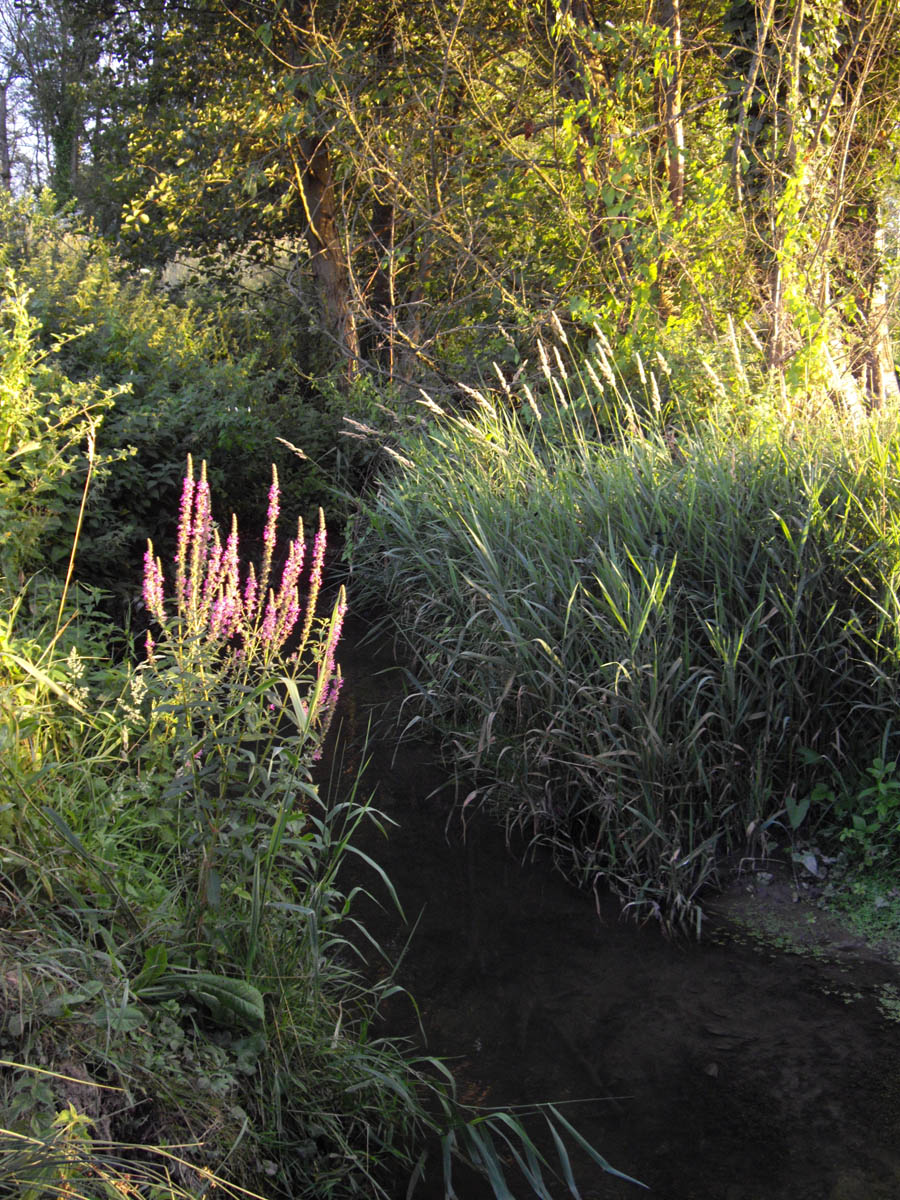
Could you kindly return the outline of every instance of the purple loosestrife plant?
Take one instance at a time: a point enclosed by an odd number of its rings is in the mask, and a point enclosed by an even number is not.
[[[179,512],[172,600],[166,601],[163,566],[149,542],[144,559],[144,602],[157,627],[148,638],[146,678],[159,710],[175,729],[179,806],[189,814],[196,845],[195,909],[198,935],[212,936],[211,922],[227,879],[262,903],[292,810],[314,794],[309,764],[317,759],[335,711],[342,683],[335,655],[346,611],[346,595],[342,587],[330,618],[317,614],[327,539],[321,510],[305,588],[303,578],[307,555],[302,522],[280,552],[276,541],[281,496],[274,467],[259,568],[241,565],[238,528],[234,517],[225,543],[214,523],[205,462],[197,479],[189,457]],[[262,892],[244,877],[255,854],[264,863]]]
[[[327,538],[323,510],[319,508],[319,525],[314,542],[308,595],[307,610],[299,642],[298,653],[302,653],[305,648],[311,631],[322,580],[322,575]]]
[[[260,571],[249,563],[242,582],[237,521],[233,516],[229,535],[223,547],[220,533],[212,522],[210,492],[203,462],[199,479],[195,483],[193,464],[189,456],[181,499],[175,558],[175,601],[173,610],[166,611],[162,567],[149,542],[144,561],[144,597],[147,610],[168,635],[182,644],[197,639],[217,643],[226,654],[240,648],[242,660],[269,661],[292,637],[303,614],[303,622],[296,654],[299,660],[305,653],[316,621],[327,537],[322,510],[314,543],[305,604],[301,603],[302,572],[306,556],[303,525],[299,520],[296,537],[288,541],[278,588],[269,586],[275,556],[279,510],[279,486],[275,467],[270,491]],[[320,657],[314,645],[311,649],[313,659]]]
[[[179,516],[176,558],[176,598],[179,608],[183,606],[185,601],[184,586],[188,543],[190,539],[194,489],[192,459],[188,457],[188,468],[184,481]],[[154,613],[157,620],[161,619]]]

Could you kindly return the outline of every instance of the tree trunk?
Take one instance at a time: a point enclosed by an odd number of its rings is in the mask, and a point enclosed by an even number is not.
[[[360,365],[359,333],[353,305],[350,272],[340,231],[332,165],[327,132],[317,130],[314,116],[310,122],[312,132],[288,140],[287,145],[297,189],[304,211],[311,266],[321,306],[323,331],[336,347],[344,362],[343,379],[345,387],[358,377]],[[316,0],[286,0],[284,7],[287,20],[288,47],[284,48],[279,60],[283,65],[291,61],[299,75],[298,98],[304,95],[303,73],[316,23]],[[314,113],[316,107],[313,102],[309,107]]]
[[[377,189],[372,199],[370,230],[375,260],[371,281],[371,300],[367,305],[375,334],[375,353],[392,383],[395,375],[396,333],[397,314],[396,310],[394,253],[396,213],[396,191],[394,181],[386,171],[378,170],[375,175]],[[382,79],[388,78],[393,69],[396,50],[396,12],[387,8],[375,44],[375,59],[378,76]],[[387,122],[390,118],[386,99],[379,102],[378,111],[380,121]]]
[[[744,192],[741,160],[744,152],[744,140],[749,126],[749,115],[760,74],[765,50],[770,34],[776,0],[766,0],[766,8],[761,21],[757,10],[756,25],[756,43],[748,65],[744,84],[736,112],[734,138],[730,153],[732,169],[732,180],[738,207],[743,206]]]
[[[896,119],[896,101],[878,111],[879,106],[896,86],[895,50],[900,24],[900,10],[895,6],[862,0],[845,6],[849,33],[837,52],[838,73],[830,100],[840,117],[834,152],[833,197],[821,241],[821,258],[825,260],[835,293],[854,300],[855,315],[846,320],[842,333],[849,369],[868,409],[877,408],[889,401],[900,402],[889,327],[898,297],[889,295],[885,279],[885,233],[881,199],[884,192],[872,167]]]
[[[371,283],[371,299],[368,305],[377,341],[375,351],[388,373],[389,380],[393,380],[395,368],[396,319],[392,257],[394,241],[395,205],[376,198],[373,202],[370,222],[372,242],[376,260]],[[383,182],[385,187],[390,187],[386,178]]]
[[[611,124],[597,128],[594,115],[601,110],[600,94],[609,88],[604,68],[594,52],[590,36],[597,27],[592,0],[559,0],[559,20],[568,19],[570,33],[559,36],[555,44],[559,94],[565,100],[580,105],[582,113],[577,123],[579,136],[575,159],[585,194],[585,203],[589,224],[589,245],[600,264],[612,259],[621,289],[627,291],[630,275],[628,238],[611,239],[608,235],[606,206],[603,196],[610,188],[616,130]],[[556,5],[548,0],[545,6],[547,23],[551,28],[556,17]]]
[[[5,82],[0,85],[0,186],[7,191],[11,191],[11,163],[8,130],[7,93],[9,84]]]
[[[804,18],[804,0],[797,0],[786,45],[782,53],[782,70],[787,76],[786,96],[783,104],[779,105],[774,125],[780,146],[776,146],[771,169],[771,193],[772,241],[769,273],[769,298],[770,324],[767,345],[767,366],[778,372],[783,371],[788,352],[789,327],[784,297],[792,265],[786,254],[788,223],[798,218],[802,198],[797,196],[789,207],[782,203],[786,188],[792,183],[796,184],[797,164],[796,123],[800,100],[800,52]]]
[[[685,144],[681,97],[682,81],[682,52],[681,7],[680,0],[659,0],[657,18],[659,25],[667,30],[671,52],[661,87],[662,114],[666,141],[665,153],[668,194],[676,215],[680,215],[683,206],[684,188],[684,152]]]
[[[295,179],[305,211],[312,269],[317,284],[323,315],[325,332],[337,347],[345,363],[344,378],[349,383],[358,375],[360,354],[358,332],[351,300],[349,273],[338,227],[332,170],[327,143],[323,137],[298,138],[299,156],[291,149]]]
[[[867,297],[866,330],[861,380],[870,407],[882,407],[887,401],[900,402],[900,394],[894,362],[889,320],[891,312],[884,275],[884,260],[885,242],[884,227],[879,206],[873,202],[865,228],[868,235],[867,260]]]

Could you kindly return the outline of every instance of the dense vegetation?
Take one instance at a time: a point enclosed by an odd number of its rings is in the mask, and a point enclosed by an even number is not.
[[[729,856],[788,847],[801,861],[838,860],[851,886],[884,900],[900,838],[897,723],[900,602],[900,395],[893,363],[897,337],[900,12],[891,0],[727,0],[705,5],[557,0],[531,4],[316,2],[184,5],[173,0],[0,0],[0,612],[0,833],[3,978],[0,1173],[24,1194],[116,1195],[137,1174],[146,1195],[196,1194],[213,1171],[222,1190],[293,1196],[387,1195],[419,1177],[426,1132],[475,1163],[505,1196],[499,1147],[543,1196],[538,1154],[515,1121],[461,1113],[444,1070],[377,1036],[379,1006],[396,984],[357,964],[353,901],[360,876],[392,896],[378,865],[353,852],[352,830],[379,815],[358,796],[323,797],[311,781],[341,690],[338,640],[347,602],[319,512],[342,534],[350,603],[381,609],[408,658],[419,713],[445,735],[470,796],[543,845],[585,886],[613,888],[631,914],[700,927],[702,890]]]
[[[699,920],[698,891],[731,853],[766,852],[791,829],[837,819],[846,841],[872,817],[868,849],[887,854],[900,811],[890,784],[863,814],[856,799],[874,762],[896,762],[900,640],[898,508],[900,437],[897,411],[878,412],[851,426],[827,407],[809,421],[786,421],[777,407],[733,395],[705,420],[670,423],[653,403],[660,390],[652,372],[639,403],[632,403],[600,342],[594,354],[565,376],[549,373],[544,399],[515,408],[478,396],[470,414],[437,416],[433,428],[403,445],[409,460],[381,489],[369,508],[370,533],[359,554],[379,596],[384,591],[416,664],[422,712],[451,731],[455,755],[474,771],[478,793],[529,836],[552,842],[565,868],[586,884],[610,885],[636,914]],[[618,426],[602,424],[609,411],[618,413]]]
[[[321,508],[311,537],[300,523],[280,542],[278,520],[306,494],[282,488],[276,467],[259,474],[259,559],[246,558],[234,516],[227,536],[216,524],[208,464],[178,463],[186,444],[222,448],[221,436],[252,418],[244,361],[215,358],[204,319],[157,294],[115,278],[109,252],[27,204],[5,211],[9,268],[3,305],[0,429],[4,448],[0,652],[0,824],[3,996],[0,1158],[2,1188],[21,1196],[151,1194],[165,1200],[218,1188],[226,1195],[304,1196],[390,1195],[424,1175],[426,1135],[441,1144],[447,1189],[454,1159],[464,1158],[506,1195],[499,1149],[514,1153],[530,1195],[548,1196],[540,1153],[516,1118],[462,1110],[445,1067],[377,1034],[380,1007],[398,989],[391,968],[356,918],[354,900],[366,886],[403,911],[384,872],[353,843],[355,830],[382,817],[355,789],[322,797],[312,776],[342,692],[338,645],[348,602],[343,588],[325,605],[327,533]],[[209,426],[188,425],[181,388],[202,399],[205,382],[235,384],[203,412]],[[87,294],[101,328],[73,328],[71,311]],[[148,538],[143,557],[132,550],[135,528],[162,534],[165,564]],[[563,1115],[546,1110],[553,1138],[580,1139]],[[258,464],[251,458],[225,477],[240,489]],[[130,595],[132,625],[124,630],[113,621]],[[15,254],[40,234],[38,263]],[[147,379],[171,381],[151,403]],[[129,375],[122,388],[103,385],[118,369]],[[124,537],[90,536],[119,522]],[[167,472],[183,476],[169,502]],[[571,1171],[563,1140],[558,1141],[559,1167]],[[142,354],[146,377],[126,371]],[[236,417],[228,395],[249,401]],[[116,593],[102,586],[122,572]]]
[[[55,341],[63,332],[27,293],[10,277],[4,310],[3,437],[9,468],[3,479],[4,555],[1,697],[3,754],[4,962],[16,968],[5,976],[4,1055],[26,1068],[4,1078],[3,1177],[35,1197],[68,1181],[85,1194],[102,1195],[130,1173],[158,1181],[161,1195],[192,1194],[229,1148],[229,1178],[251,1186],[268,1174],[292,1194],[333,1194],[355,1177],[373,1180],[379,1158],[403,1155],[422,1113],[410,1090],[416,1068],[365,1032],[385,985],[370,988],[337,951],[345,938],[337,923],[348,904],[336,878],[349,832],[369,811],[353,799],[325,809],[310,781],[310,763],[323,741],[341,682],[333,658],[345,601],[320,617],[316,610],[325,544],[323,527],[315,538],[303,613],[295,608],[303,533],[283,558],[275,542],[279,489],[271,486],[262,562],[255,577],[240,563],[237,537],[213,541],[207,475],[185,479],[177,541],[176,603],[166,601],[162,568],[148,549],[143,598],[153,625],[143,654],[124,642],[111,658],[109,620],[96,608],[97,590],[70,583],[65,568],[30,573],[81,532],[80,491],[91,494],[83,463],[84,439],[111,476],[131,459],[97,453],[97,430],[116,400],[93,379],[77,383],[64,372],[72,343],[41,351],[38,330]],[[190,321],[136,291],[117,307],[121,324],[137,329],[148,311],[190,331]],[[135,1163],[126,1146],[152,1141],[186,1146]],[[83,247],[56,254],[59,267],[78,269]],[[77,1084],[68,1107],[59,1108],[57,1080]],[[65,305],[70,275],[62,268],[52,300]],[[160,372],[176,370],[162,345],[153,359]],[[293,660],[276,655],[296,625]],[[129,421],[128,392],[110,436]],[[114,367],[107,345],[92,360]],[[132,559],[132,580],[140,588],[140,560]],[[336,1099],[355,1092],[352,1106]]]

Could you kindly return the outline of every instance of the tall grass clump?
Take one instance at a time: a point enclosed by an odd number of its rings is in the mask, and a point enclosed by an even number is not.
[[[631,397],[602,349],[566,380],[544,358],[545,398],[539,406],[532,392],[492,400],[476,393],[466,414],[436,414],[432,426],[402,447],[405,462],[383,481],[371,511],[359,563],[382,590],[415,659],[417,693],[423,711],[444,727],[456,761],[477,772],[478,790],[510,823],[553,845],[565,866],[586,884],[607,883],[631,910],[675,919],[698,918],[697,894],[723,856],[759,844],[769,825],[810,789],[812,763],[852,776],[871,764],[896,713],[900,563],[900,431],[893,411],[851,421],[825,406],[810,420],[788,415],[780,404],[752,406],[744,396],[702,420],[683,422],[663,409],[655,377],[639,363],[645,396]]]

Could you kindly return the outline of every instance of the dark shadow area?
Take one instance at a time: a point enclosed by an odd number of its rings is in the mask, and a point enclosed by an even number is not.
[[[351,621],[340,655],[347,682],[342,699],[343,720],[332,762],[349,781],[354,777],[370,716],[375,722],[365,787],[397,827],[365,847],[392,879],[410,921],[420,920],[398,975],[419,1006],[429,1053],[449,1059],[463,1101],[485,1106],[517,1106],[551,1099],[614,1166],[646,1182],[663,1200],[895,1200],[900,1194],[900,1024],[886,1017],[883,998],[898,981],[896,968],[876,959],[807,957],[747,946],[720,922],[700,944],[666,941],[656,929],[621,921],[614,900],[600,904],[571,887],[541,859],[521,865],[491,822],[473,814],[464,833],[459,813],[449,816],[454,784],[429,741],[406,740],[397,747],[395,719],[403,688],[388,646],[361,645],[362,623]],[[388,954],[399,955],[410,935],[393,910],[370,905],[363,916]],[[645,1195],[579,1160],[579,1187],[585,1200]],[[417,1037],[413,1005],[398,997],[386,1021],[388,1033]],[[459,1200],[476,1200],[491,1193],[485,1184],[459,1182]],[[440,1195],[438,1178],[419,1195]]]

